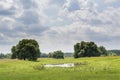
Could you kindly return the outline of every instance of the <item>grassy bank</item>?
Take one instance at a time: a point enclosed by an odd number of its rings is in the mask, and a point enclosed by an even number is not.
[[[0,60],[0,80],[120,80],[120,57],[92,57],[90,58],[81,58],[77,59],[71,58],[62,59],[58,59],[42,58],[40,59],[36,62],[24,61],[16,60],[12,60],[6,59]],[[41,65],[46,64],[57,64],[59,63],[80,63],[82,64],[72,68],[46,68]]]

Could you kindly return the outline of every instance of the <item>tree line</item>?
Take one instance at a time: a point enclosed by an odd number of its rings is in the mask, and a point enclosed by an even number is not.
[[[3,54],[5,53],[0,53],[0,59],[4,59],[5,58],[10,59],[12,54],[11,53]]]
[[[120,50],[108,50],[108,51],[110,54],[108,55],[118,56],[116,55],[120,56]]]
[[[36,61],[38,57],[39,58],[40,57],[41,51],[40,53],[39,45],[37,41],[33,39],[23,39],[22,41],[21,39],[17,45],[12,47],[11,49],[12,55],[12,59],[17,59],[15,58],[26,60],[26,59],[32,61]],[[93,42],[89,42],[81,41],[80,43],[76,43],[74,46],[74,58],[87,57],[102,56],[106,56],[108,55],[108,51],[106,50],[104,46],[96,46],[98,45]],[[41,55],[42,57],[46,57],[60,59],[64,59],[64,56],[65,52],[64,54],[61,50],[57,50],[59,51],[50,52],[48,55],[44,54]]]

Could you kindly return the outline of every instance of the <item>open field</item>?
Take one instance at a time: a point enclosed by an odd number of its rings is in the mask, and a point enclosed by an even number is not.
[[[0,60],[0,80],[120,80],[120,57],[114,56],[116,57],[100,57],[82,58],[77,59],[71,58],[59,59],[41,58],[36,62],[24,61],[16,60],[12,60],[6,59]],[[69,68],[46,68],[41,65],[46,64],[57,64],[59,63],[79,63],[81,64],[75,67]]]

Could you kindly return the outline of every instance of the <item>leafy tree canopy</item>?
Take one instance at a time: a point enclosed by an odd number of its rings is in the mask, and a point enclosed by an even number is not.
[[[12,59],[16,58],[21,59],[27,60],[26,59],[33,61],[36,61],[37,59],[40,55],[39,45],[37,41],[33,39],[24,39],[20,41],[19,42],[15,47],[14,45],[11,49],[12,55]]]
[[[81,43],[76,43],[74,46],[74,58],[85,57],[97,56],[101,56],[99,55],[103,54],[107,55],[107,50],[102,46],[98,47],[94,42],[86,42],[82,41]]]

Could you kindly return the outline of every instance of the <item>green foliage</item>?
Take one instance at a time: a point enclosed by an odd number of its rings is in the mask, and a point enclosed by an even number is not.
[[[63,54],[65,55],[63,56],[68,57],[73,57],[73,53],[72,52],[68,52]]]
[[[74,52],[75,50],[74,54],[74,58],[78,58],[79,57],[78,53],[80,52],[80,44],[78,42],[75,46],[74,44]]]
[[[17,47],[13,46],[11,50],[12,54],[11,58],[14,59],[17,57],[16,50],[15,48]]]
[[[119,56],[117,54],[111,51],[108,51],[108,56]]]
[[[108,51],[104,48],[106,47],[101,46],[99,48],[98,46],[99,53],[102,55],[107,56],[108,55]]]
[[[64,53],[61,51],[55,51],[51,53],[49,53],[49,57],[52,58],[60,59],[64,59]]]
[[[11,53],[3,54],[5,53],[0,53],[0,59],[6,59],[4,58],[10,59],[12,54]]]
[[[0,59],[3,59],[5,56],[2,52],[0,55]]]
[[[113,53],[113,55],[117,55],[120,56],[120,50],[108,50],[108,51],[110,54]]]
[[[102,46],[98,47],[94,42],[86,42],[82,41],[81,43],[76,43],[74,46],[74,58],[85,57],[98,56],[102,55],[107,56],[108,53],[106,49],[104,49],[106,48]]]
[[[43,58],[48,58],[48,54],[44,53],[41,53],[40,57]]]
[[[36,61],[39,56],[40,58],[40,54],[39,45],[36,40],[30,39],[24,39],[20,41],[19,42],[16,46],[13,46],[11,50],[12,52],[12,59],[16,58],[21,59],[27,60],[25,59],[27,59],[31,61]]]

